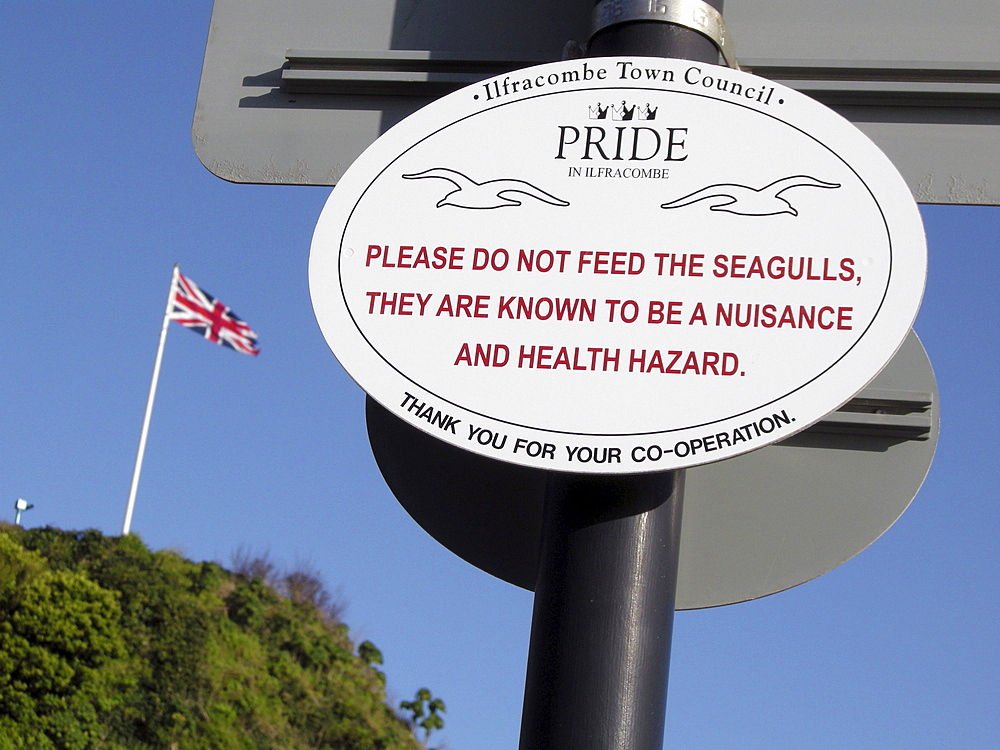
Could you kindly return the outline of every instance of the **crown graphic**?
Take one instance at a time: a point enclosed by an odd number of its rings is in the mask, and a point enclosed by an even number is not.
[[[602,120],[611,119],[615,121],[631,121],[638,120],[649,121],[655,119],[659,107],[653,107],[648,103],[643,105],[629,104],[623,99],[620,105],[598,103],[594,106],[588,106],[589,120]]]

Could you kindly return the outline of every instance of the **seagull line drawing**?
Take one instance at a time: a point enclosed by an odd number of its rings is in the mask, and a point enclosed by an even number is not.
[[[759,188],[736,184],[717,184],[708,186],[661,205],[664,210],[684,207],[700,201],[711,201],[710,211],[722,211],[745,216],[766,216],[787,213],[797,217],[798,211],[781,194],[794,188],[805,187],[816,187],[830,189],[839,188],[840,184],[823,181],[807,175],[796,175],[780,179]]]
[[[479,183],[451,168],[435,167],[418,173],[401,175],[406,179],[425,179],[434,178],[446,180],[455,186],[435,206],[439,208],[447,205],[470,209],[491,209],[512,206],[520,206],[523,202],[511,194],[523,195],[556,206],[564,207],[570,204],[525,181],[516,179],[495,179]]]

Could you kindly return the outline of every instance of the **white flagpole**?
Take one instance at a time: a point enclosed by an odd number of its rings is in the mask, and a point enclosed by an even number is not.
[[[170,316],[175,288],[179,271],[179,264],[175,264],[173,269],[167,303],[163,319],[148,397],[140,437],[127,506],[122,527],[122,536],[129,534],[146,441],[155,395]]]

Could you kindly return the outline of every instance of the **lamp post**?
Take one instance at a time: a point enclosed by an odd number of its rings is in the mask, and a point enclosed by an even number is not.
[[[20,498],[16,500],[14,505],[15,511],[15,525],[21,525],[21,516],[22,512],[30,509],[35,506]]]

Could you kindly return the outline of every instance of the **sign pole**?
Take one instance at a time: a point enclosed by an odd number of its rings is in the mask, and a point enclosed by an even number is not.
[[[683,492],[683,471],[612,477],[551,474],[547,485],[539,577],[535,591],[520,742],[520,750],[595,750],[613,748],[628,750],[657,750],[662,746]]]
[[[538,580],[535,590],[519,750],[658,750],[662,748],[680,536],[684,478],[683,470],[631,476],[602,476],[550,473],[547,482]],[[589,42],[588,56],[627,54],[682,58],[717,64],[720,52],[710,40],[689,28],[655,21],[637,21],[598,30]],[[712,0],[711,5],[721,12],[723,0]]]

